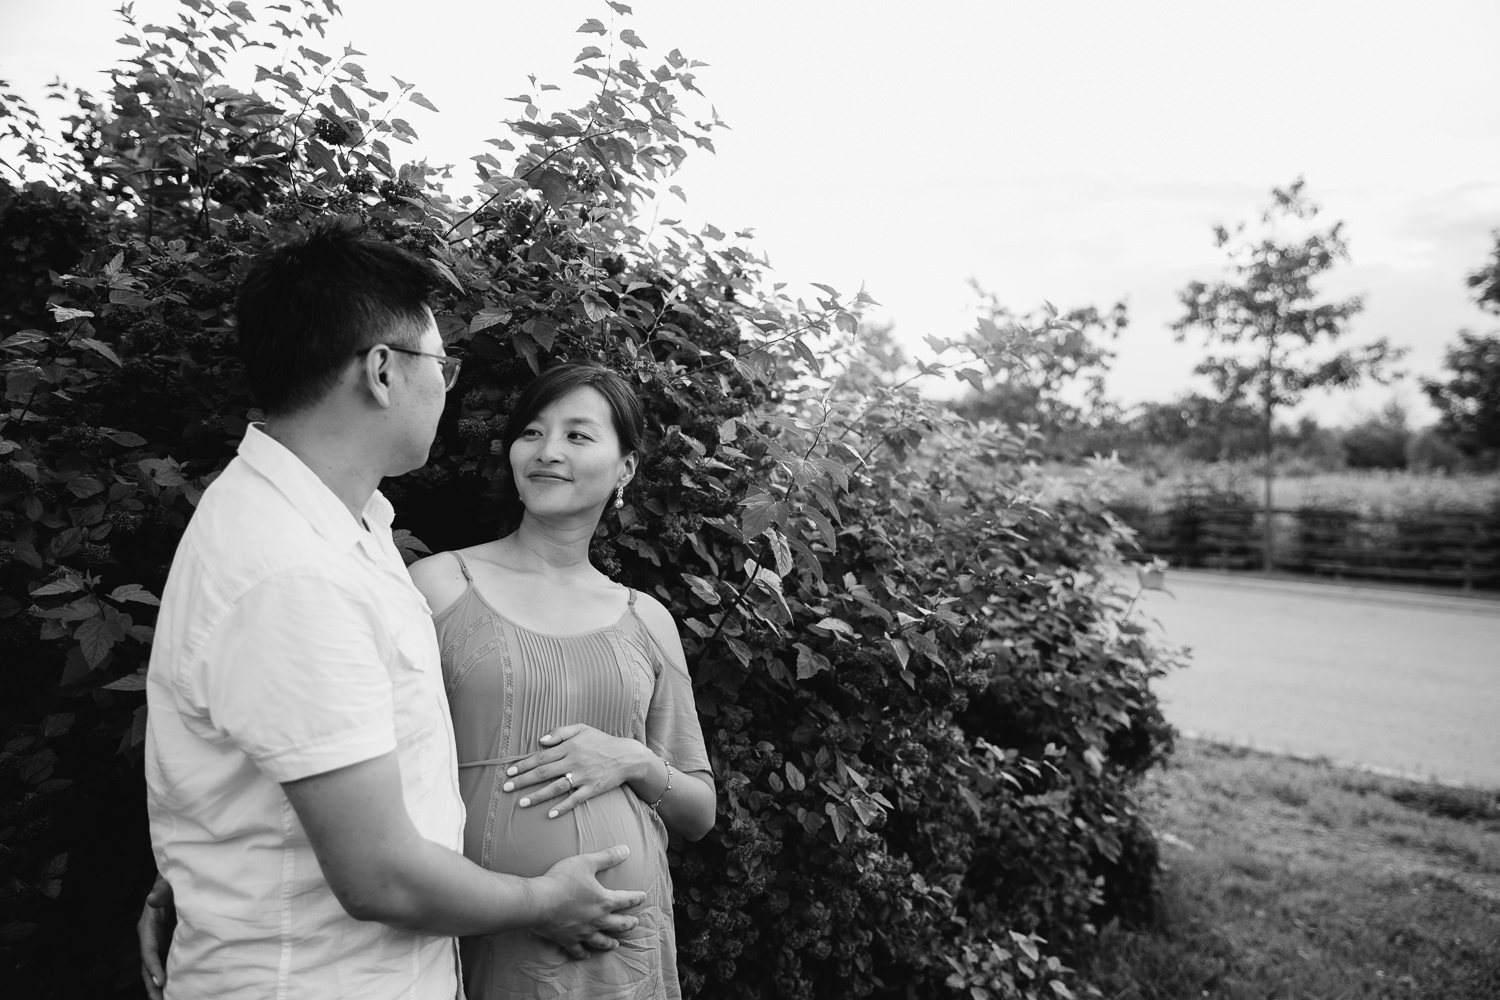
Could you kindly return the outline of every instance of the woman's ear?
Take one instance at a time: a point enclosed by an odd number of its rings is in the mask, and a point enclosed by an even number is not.
[[[628,484],[634,477],[638,467],[639,458],[637,452],[632,451],[623,456],[622,462],[624,466],[625,478],[620,485]]]

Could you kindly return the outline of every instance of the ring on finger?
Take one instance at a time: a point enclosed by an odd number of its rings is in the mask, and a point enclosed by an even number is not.
[[[562,776],[567,783],[569,792],[572,792],[575,788],[573,776],[570,771]]]

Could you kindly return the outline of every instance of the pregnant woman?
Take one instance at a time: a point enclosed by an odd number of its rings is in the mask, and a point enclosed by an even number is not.
[[[675,620],[655,598],[615,584],[589,562],[588,547],[606,507],[619,507],[640,459],[644,427],[642,407],[623,379],[603,367],[567,363],[547,370],[523,392],[502,436],[511,473],[502,488],[502,538],[481,545],[428,557],[410,568],[433,610],[458,748],[461,792],[467,809],[465,855],[494,871],[535,876],[570,855],[623,843],[631,849],[629,860],[599,875],[608,887],[646,890],[638,925],[615,949],[575,961],[553,943],[525,931],[463,940],[461,950],[468,1000],[532,1000],[545,997],[679,998],[666,841],[668,832],[696,841],[714,825],[715,791]]]

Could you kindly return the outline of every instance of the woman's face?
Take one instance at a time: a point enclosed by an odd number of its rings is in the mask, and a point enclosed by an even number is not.
[[[623,455],[605,396],[590,386],[573,390],[538,412],[511,446],[509,460],[520,498],[529,514],[539,516],[600,515],[617,487],[628,481],[635,471],[636,455]]]

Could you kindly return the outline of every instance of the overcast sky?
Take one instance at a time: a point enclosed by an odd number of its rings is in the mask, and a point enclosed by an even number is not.
[[[1410,350],[1404,369],[1434,375],[1459,328],[1491,329],[1497,324],[1472,306],[1463,278],[1486,260],[1500,217],[1500,4],[1492,0],[1320,2],[1039,2],[928,0],[922,3],[639,0],[625,19],[601,1],[347,0],[328,37],[361,48],[368,73],[411,80],[442,112],[410,114],[430,161],[464,163],[518,106],[503,99],[527,89],[526,76],[567,84],[580,47],[605,41],[574,32],[586,17],[636,31],[656,58],[673,48],[705,63],[697,82],[731,130],[716,137],[717,155],[694,155],[678,180],[690,199],[681,217],[756,232],[755,244],[794,290],[816,280],[850,293],[864,285],[915,352],[924,334],[955,335],[971,325],[974,280],[1013,307],[1128,304],[1131,320],[1110,379],[1110,393],[1128,404],[1208,387],[1190,374],[1201,344],[1175,344],[1167,326],[1181,313],[1176,294],[1189,280],[1220,275],[1211,227],[1257,217],[1272,190],[1302,175],[1327,220],[1344,220],[1353,259],[1326,283],[1330,295],[1365,294],[1350,340],[1386,337]],[[103,0],[0,0],[0,75],[32,94],[57,73],[81,85],[115,57],[119,24]],[[1412,377],[1402,385],[1314,398],[1307,408],[1324,422],[1343,423],[1399,397],[1422,423],[1429,414]],[[176,16],[172,0],[137,0],[142,22]]]

